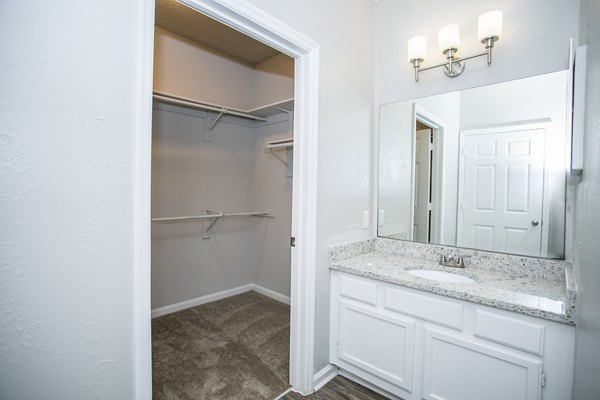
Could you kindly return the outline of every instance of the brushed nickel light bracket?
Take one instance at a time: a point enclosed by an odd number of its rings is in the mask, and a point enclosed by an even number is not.
[[[457,55],[460,42],[459,28],[458,25],[447,25],[440,29],[438,33],[439,48],[446,57],[446,62],[432,66],[423,68],[422,64],[424,61],[427,50],[427,39],[422,36],[413,37],[408,42],[408,56],[409,62],[413,65],[415,81],[419,82],[419,73],[425,71],[437,68],[443,68],[444,74],[448,77],[454,78],[461,75],[464,71],[466,65],[464,61],[480,57],[486,57],[488,66],[492,64],[492,52],[495,42],[499,40],[502,33],[502,11],[491,11],[480,16],[478,22],[478,38],[485,47],[485,51],[477,54],[465,57],[460,57]]]

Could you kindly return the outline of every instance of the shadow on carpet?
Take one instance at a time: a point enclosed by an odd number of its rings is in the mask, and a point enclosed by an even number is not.
[[[289,306],[254,292],[249,292],[152,319],[152,383],[154,400],[211,400],[266,399],[271,400],[288,388],[289,362]]]

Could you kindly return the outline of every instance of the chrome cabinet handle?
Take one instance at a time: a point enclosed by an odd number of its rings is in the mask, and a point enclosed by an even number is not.
[[[535,227],[536,226],[538,226],[539,222],[538,220],[532,220],[531,223],[531,225]]]

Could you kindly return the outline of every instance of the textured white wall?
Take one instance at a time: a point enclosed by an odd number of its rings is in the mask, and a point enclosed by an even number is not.
[[[0,83],[2,94],[0,98],[0,167],[2,224],[0,232],[0,399],[131,399],[133,395],[133,308],[132,249],[133,245],[132,168],[133,84],[134,80],[136,7],[134,2],[94,0],[83,3],[9,0],[0,2]]]
[[[290,245],[292,210],[292,175],[287,173],[287,167],[269,151],[265,151],[265,142],[292,137],[291,125],[287,114],[280,114],[272,117],[272,123],[259,124],[255,130],[255,139],[254,162],[250,179],[252,185],[251,192],[252,209],[259,210],[270,209],[274,210],[275,218],[267,220],[259,224],[255,224],[252,234],[256,270],[253,282],[264,287],[285,295],[290,296],[291,264],[291,249]],[[288,162],[286,150],[276,150],[275,154]]]
[[[579,318],[577,323],[574,394],[574,400],[584,400],[598,398],[600,393],[600,312],[600,249],[598,238],[600,215],[597,211],[600,194],[600,116],[600,45],[600,4],[595,0],[583,0],[581,12],[581,31],[582,43],[587,44],[587,86],[586,93],[584,149],[584,170],[582,179],[577,188],[575,210],[575,237],[574,241],[575,267],[579,291]]]
[[[370,210],[372,119],[373,95],[373,4],[371,0],[358,0],[350,2],[342,0],[309,0],[300,2],[291,0],[250,0],[257,6],[320,44],[319,98],[319,155],[317,244],[315,372],[328,365],[329,311],[329,288],[328,247],[333,244],[369,236],[369,230],[361,230],[362,210]]]
[[[578,34],[579,2],[574,0],[489,0],[485,1],[471,0],[460,0],[444,3],[434,0],[405,1],[382,0],[375,4],[375,80],[376,105],[404,99],[415,98],[498,82],[566,69],[568,65],[569,38],[577,39]],[[489,67],[483,58],[468,61],[464,74],[454,79],[447,78],[440,69],[422,72],[419,83],[414,82],[412,65],[407,61],[407,41],[411,36],[423,35],[428,38],[428,51],[425,67],[445,61],[438,49],[437,32],[443,25],[457,23],[461,30],[461,43],[460,54],[469,55],[484,51],[483,46],[477,41],[477,19],[480,14],[495,9],[503,10],[504,14],[504,36],[495,44],[493,65]]]

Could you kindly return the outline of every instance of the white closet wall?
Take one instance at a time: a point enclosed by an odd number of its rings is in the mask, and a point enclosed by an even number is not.
[[[223,116],[209,133],[208,129],[217,114],[155,102],[153,121],[152,210],[152,218],[203,214],[208,209],[235,212],[274,210],[275,218],[244,217],[221,219],[214,224],[208,239],[203,238],[203,222],[152,223],[152,309],[162,307],[253,283],[287,296],[290,288],[291,177],[287,176],[286,165],[263,147],[267,141],[293,136],[287,113],[270,116],[268,122],[257,122],[238,117]],[[157,27],[155,54],[155,90],[234,108],[251,109],[293,97],[293,60],[281,54],[253,66]],[[281,150],[276,152],[286,161],[286,150]]]
[[[279,54],[255,65],[254,68],[254,76],[253,80],[254,94],[253,99],[254,107],[270,104],[293,97],[294,89],[294,61],[284,54]]]
[[[282,53],[254,65],[160,28],[156,26],[155,35],[154,72],[154,90],[174,94],[204,102],[225,105],[229,107],[247,110],[293,98],[294,82],[294,60]]]
[[[212,142],[203,142],[203,132],[207,125],[207,113],[160,105],[154,108],[153,127],[152,190],[152,214],[153,218],[204,214],[206,209],[217,209],[231,212],[247,210],[251,201],[251,183],[248,171],[252,170],[254,145],[253,128],[228,122],[238,118],[229,118],[216,126],[212,132],[214,138]],[[250,283],[254,274],[253,261],[247,257],[250,253],[252,224],[261,221],[249,217],[223,220],[216,222],[211,239],[203,239],[203,222],[152,223],[152,308],[160,307]]]
[[[289,138],[292,134],[290,123],[287,115],[283,113],[272,117],[277,123],[264,124],[256,128],[256,155],[252,173],[252,195],[253,209],[259,210],[270,207],[274,209],[276,218],[255,226],[253,234],[253,248],[256,252],[256,274],[254,283],[282,294],[289,296],[291,272],[290,268],[291,252],[290,241],[291,231],[292,179],[289,175],[290,171],[282,161],[265,149],[266,143],[273,140]],[[288,151],[283,149],[273,151],[285,161],[292,162],[288,157]]]
[[[155,34],[154,71],[154,90],[173,94],[198,100],[204,102],[226,105],[232,108],[247,109],[253,108],[254,104],[253,97],[254,74],[252,65],[163,29],[156,27]]]

